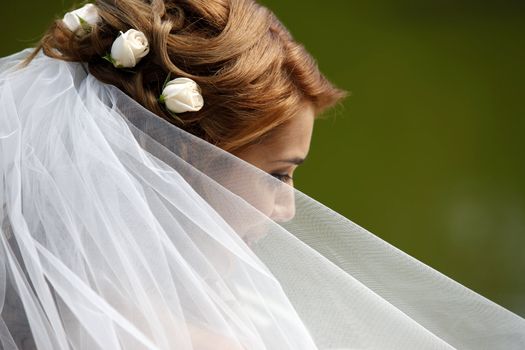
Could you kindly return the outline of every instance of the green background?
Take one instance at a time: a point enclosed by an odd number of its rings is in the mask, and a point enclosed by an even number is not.
[[[270,7],[317,59],[322,71],[339,86],[351,92],[351,96],[324,119],[317,122],[309,159],[295,175],[298,188],[406,252],[483,295],[525,317],[525,67],[525,1],[400,0],[396,1],[304,0],[263,0]],[[1,57],[35,43],[53,18],[71,6],[72,1],[36,0],[12,1],[3,0],[0,17]]]

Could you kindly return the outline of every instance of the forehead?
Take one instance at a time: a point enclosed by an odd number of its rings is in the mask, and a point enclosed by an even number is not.
[[[309,106],[304,108],[296,115],[288,121],[275,129],[262,143],[268,147],[282,153],[294,153],[289,156],[300,156],[305,157],[309,150],[313,130],[314,118],[314,110]]]
[[[312,134],[315,114],[312,106],[306,106],[301,111],[288,121],[275,129],[271,132],[258,143],[252,145],[237,154],[240,157],[256,165],[265,162],[269,162],[281,159],[305,158],[309,150]]]

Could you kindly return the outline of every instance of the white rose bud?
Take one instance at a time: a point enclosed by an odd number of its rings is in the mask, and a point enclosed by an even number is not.
[[[77,32],[77,34],[81,35],[85,34],[90,31],[90,28],[96,24],[100,19],[96,5],[91,4],[87,4],[82,7],[76,10],[66,13],[63,18],[63,22],[67,28],[73,32]]]
[[[118,68],[128,68],[135,67],[140,60],[149,53],[149,44],[145,34],[134,29],[130,29],[125,33],[121,32],[118,38],[114,42],[111,49],[111,54],[110,54],[113,65]]]
[[[160,100],[165,103],[168,110],[175,113],[181,113],[191,111],[191,112],[198,111],[203,107],[204,103],[203,98],[200,92],[200,89],[196,82],[187,78],[177,78],[167,83],[167,84],[163,90]]]

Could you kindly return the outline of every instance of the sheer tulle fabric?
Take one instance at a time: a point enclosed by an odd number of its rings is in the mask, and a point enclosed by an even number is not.
[[[28,51],[0,60],[0,340],[3,349],[417,349],[520,349],[525,347],[525,320],[471,291],[407,255],[319,203],[235,157],[191,135],[150,113],[116,88],[97,81],[82,64],[61,62],[41,55],[26,68],[17,67]],[[293,220],[277,223],[269,215],[278,206],[295,209]]]

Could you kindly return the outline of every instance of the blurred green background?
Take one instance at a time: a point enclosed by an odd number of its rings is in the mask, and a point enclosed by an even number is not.
[[[411,255],[518,314],[525,316],[525,18],[525,1],[400,0],[396,1],[306,0],[263,0],[270,7],[317,59],[322,71],[337,85],[351,92],[351,96],[327,118],[317,122],[309,159],[296,174],[298,188]],[[0,19],[1,46],[0,57],[34,44],[55,16],[70,8],[72,1],[47,0],[3,1]]]

